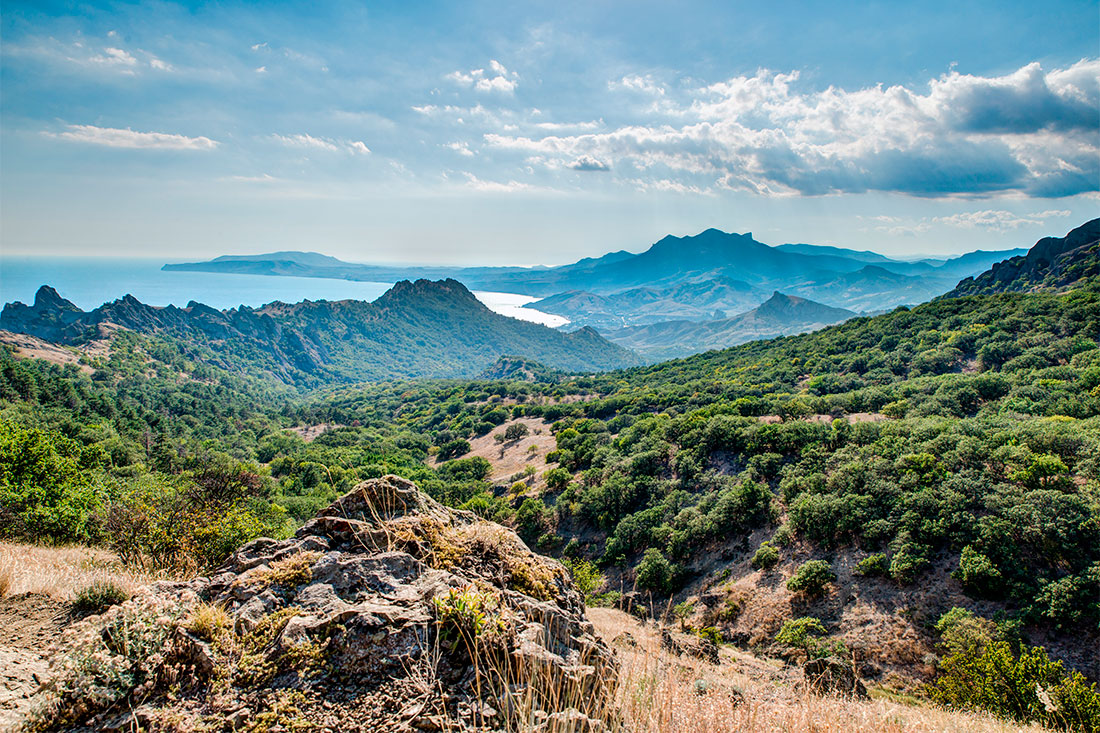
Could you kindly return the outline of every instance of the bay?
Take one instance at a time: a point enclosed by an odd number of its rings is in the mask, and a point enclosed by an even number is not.
[[[48,284],[83,310],[88,310],[130,294],[143,303],[158,306],[174,305],[184,308],[192,300],[219,309],[227,309],[243,305],[255,308],[274,301],[292,303],[304,300],[375,300],[393,284],[316,278],[166,271],[160,270],[163,260],[80,257],[76,258],[4,256],[0,258],[0,301],[32,303],[39,287]],[[565,318],[521,307],[537,298],[509,293],[478,292],[474,295],[490,309],[501,314],[554,327],[569,323]]]

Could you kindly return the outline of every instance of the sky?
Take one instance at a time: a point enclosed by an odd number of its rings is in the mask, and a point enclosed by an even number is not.
[[[1100,10],[1095,0],[899,2],[555,2],[77,3],[2,1],[0,18],[0,250],[4,254],[151,257],[174,261],[281,250],[317,251],[358,262],[518,265],[557,264],[620,249],[640,251],[666,234],[687,235],[711,228],[752,233],[766,244],[807,241],[910,257],[1029,246],[1042,236],[1061,235],[1100,213]]]

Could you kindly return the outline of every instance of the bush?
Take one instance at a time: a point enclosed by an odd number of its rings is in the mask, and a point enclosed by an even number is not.
[[[821,560],[811,560],[803,564],[787,582],[787,588],[794,592],[805,592],[807,596],[812,597],[820,596],[824,593],[826,586],[836,580],[836,576],[828,562]]]
[[[940,703],[960,708],[985,710],[999,716],[1026,722],[1037,722],[1049,727],[1077,731],[1100,731],[1100,698],[1095,683],[1089,683],[1079,672],[1066,670],[1061,661],[1052,661],[1041,647],[1024,647],[1018,656],[1013,653],[1011,645],[1003,640],[987,643],[977,654],[964,650],[945,658],[941,664],[938,677],[929,690],[931,698]]]
[[[773,567],[778,563],[780,558],[779,551],[768,541],[764,541],[760,546],[754,555],[751,560],[752,567],[759,569],[769,569]]]
[[[869,555],[857,564],[856,572],[860,575],[867,577],[881,577],[889,574],[890,565],[886,555],[879,553]]]
[[[597,589],[604,584],[605,578],[598,570],[595,564],[590,561],[582,559],[572,559],[567,557],[561,561],[569,572],[575,584],[582,595],[586,603],[590,601]]]
[[[962,549],[958,569],[953,573],[953,577],[959,579],[965,588],[973,594],[982,597],[991,597],[999,595],[1002,583],[1002,575],[989,558],[968,545]]]
[[[510,442],[519,440],[529,434],[529,430],[526,424],[517,422],[509,425],[504,432],[504,437],[505,441]]]
[[[775,637],[775,641],[793,651],[804,653],[808,659],[818,658],[833,655],[843,655],[846,651],[844,645],[840,641],[829,643],[823,638],[828,634],[826,629],[819,619],[812,617],[801,617],[786,620]]]
[[[664,594],[671,593],[679,571],[676,565],[672,563],[658,550],[654,548],[649,548],[645,552],[641,561],[636,568],[636,583],[638,588]]]
[[[468,453],[471,449],[469,442],[463,439],[455,439],[444,444],[439,447],[438,460],[445,461],[457,458]]]
[[[110,607],[128,601],[130,594],[114,581],[96,581],[90,585],[77,591],[74,598],[72,609],[77,616],[84,616],[101,613]]]

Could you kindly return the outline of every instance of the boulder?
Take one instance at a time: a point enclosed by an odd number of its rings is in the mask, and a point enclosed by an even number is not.
[[[303,718],[340,731],[461,730],[511,730],[523,719],[543,721],[545,730],[603,730],[609,719],[618,663],[584,616],[583,600],[560,563],[531,552],[513,531],[437,503],[404,478],[388,476],[359,484],[285,540],[257,539],[243,546],[211,575],[186,583],[157,583],[151,592],[182,606],[179,625],[163,653],[165,668],[156,676],[183,682],[172,696],[145,693],[145,704],[176,712],[195,728],[230,720],[230,727],[241,725],[245,716],[290,729]],[[218,625],[187,624],[200,611],[222,619]]]

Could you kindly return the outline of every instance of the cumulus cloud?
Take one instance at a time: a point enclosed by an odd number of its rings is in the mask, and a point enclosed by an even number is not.
[[[58,133],[46,132],[45,135],[65,140],[118,148],[174,150],[212,150],[220,144],[216,141],[203,136],[193,137],[169,133],[151,132],[139,132],[129,129],[105,128],[89,125],[69,125],[67,131]]]
[[[632,168],[655,180],[668,180],[704,190],[731,188],[772,195],[892,192],[924,197],[979,196],[1010,192],[1042,197],[1066,196],[1100,189],[1100,60],[1092,59],[1050,72],[1033,63],[1002,77],[980,77],[952,72],[929,82],[925,89],[878,86],[852,91],[831,87],[822,91],[798,91],[799,74],[763,70],[675,95],[644,76],[627,76],[611,84],[610,88],[658,95],[663,98],[636,122],[603,132],[579,131],[575,134],[525,135],[485,134],[487,146],[543,157],[552,168],[587,155],[617,169]]]
[[[507,94],[512,94],[518,84],[519,76],[517,72],[510,71],[496,60],[491,60],[488,73],[484,68],[475,69],[468,71],[454,71],[444,77],[464,87],[473,87],[476,91],[487,92],[497,92]]]
[[[579,171],[602,172],[610,171],[610,166],[606,163],[596,158],[589,155],[582,155],[566,165],[568,168]]]

